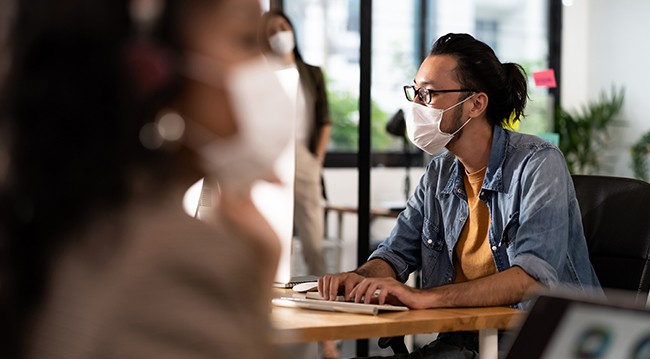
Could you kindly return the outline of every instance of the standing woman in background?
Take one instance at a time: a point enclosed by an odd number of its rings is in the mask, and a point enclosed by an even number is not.
[[[272,135],[288,101],[272,71],[266,68],[258,46],[257,29],[261,13],[258,0],[23,0],[17,3],[10,45],[11,61],[0,104],[0,133],[10,144],[0,148],[8,161],[0,176],[0,358],[29,358],[279,358],[271,342],[269,317],[272,283],[280,252],[278,238],[250,200],[250,185],[257,180],[271,177],[273,162],[289,139]],[[222,194],[213,223],[207,224],[185,215],[181,201],[187,188],[201,178],[219,181]],[[264,149],[254,140],[256,130],[268,138]],[[252,87],[258,95],[254,110],[247,105]]]
[[[309,65],[304,62],[296,44],[294,29],[286,15],[275,10],[262,15],[261,46],[265,54],[279,70],[294,71],[296,76],[286,76],[296,80],[295,108],[297,121],[296,126],[296,164],[294,208],[294,220],[298,236],[302,244],[304,258],[310,274],[320,276],[325,274],[327,270],[323,252],[324,226],[323,191],[321,180],[322,168],[329,141],[331,127],[326,89],[323,73],[319,67]]]
[[[302,245],[303,257],[311,275],[323,276],[327,271],[323,246],[325,225],[324,221],[322,169],[330,137],[331,125],[325,80],[321,68],[304,63],[297,46],[294,28],[287,16],[280,11],[269,11],[262,16],[262,25],[260,29],[261,47],[271,63],[277,65],[277,70],[284,71],[285,80],[295,79],[296,84],[289,84],[288,88],[296,88],[295,101],[296,121],[295,134],[296,152],[294,206],[294,223],[298,237]],[[335,341],[321,342],[321,351],[324,358],[333,359],[341,356]]]

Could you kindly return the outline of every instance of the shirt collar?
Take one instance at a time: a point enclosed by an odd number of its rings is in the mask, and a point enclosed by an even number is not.
[[[496,124],[493,129],[493,134],[490,155],[485,176],[482,187],[484,189],[499,192],[504,192],[503,177],[503,165],[505,161],[507,149],[509,141],[509,133],[500,126]],[[442,193],[450,193],[454,191],[463,191],[463,179],[464,167],[458,159],[455,159],[450,178]]]
[[[493,138],[490,152],[490,156],[483,186],[484,189],[500,192],[504,192],[503,175],[503,167],[506,157],[507,149],[509,142],[509,132],[498,125],[495,125],[493,131]]]

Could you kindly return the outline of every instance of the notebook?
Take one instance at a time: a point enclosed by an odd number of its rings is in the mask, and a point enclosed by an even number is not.
[[[303,283],[312,282],[316,282],[319,280],[319,276],[309,275],[305,275],[303,276],[294,276],[285,281],[278,281],[277,277],[273,285],[277,288],[283,288],[290,289],[294,287],[295,285]]]
[[[406,311],[410,309],[405,306],[398,306],[387,304],[370,304],[349,302],[340,300],[332,301],[302,297],[281,297],[272,299],[272,303],[277,306],[310,309],[315,310],[328,311],[352,313],[362,314],[375,315],[383,311]]]
[[[510,343],[504,343],[509,348],[506,359],[527,358],[592,358],[607,359],[630,358],[650,358],[650,310],[629,304],[624,300],[597,301],[593,299],[563,297],[559,296],[542,295],[534,303],[516,336],[510,338]]]

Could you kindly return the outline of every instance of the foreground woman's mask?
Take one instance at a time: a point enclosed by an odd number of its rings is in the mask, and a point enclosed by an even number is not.
[[[184,72],[185,76],[193,80],[217,88],[224,88],[228,93],[234,115],[236,119],[238,130],[235,134],[227,138],[219,138],[196,123],[188,123],[187,130],[188,146],[196,151],[201,157],[203,167],[207,174],[217,179],[222,190],[245,194],[249,192],[254,182],[275,177],[273,171],[275,162],[288,144],[293,132],[294,112],[289,100],[280,83],[263,58],[246,62],[224,73],[215,61],[202,55],[194,54],[188,58],[188,65]]]

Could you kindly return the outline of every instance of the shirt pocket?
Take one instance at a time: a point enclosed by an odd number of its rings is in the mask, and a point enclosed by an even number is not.
[[[421,237],[421,253],[422,257],[421,270],[422,285],[424,289],[451,283],[453,276],[453,268],[446,252],[447,248],[444,239],[444,230],[438,225],[426,219],[424,219]]]
[[[442,251],[443,247],[443,241],[439,235],[439,226],[438,226],[425,218],[423,222],[422,234],[421,236],[422,242],[422,246],[425,250],[438,252]]]

